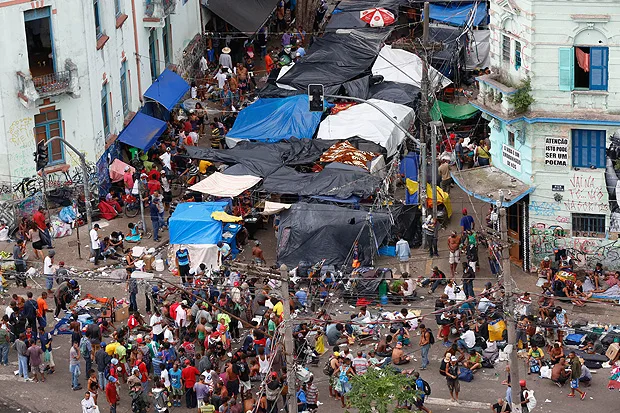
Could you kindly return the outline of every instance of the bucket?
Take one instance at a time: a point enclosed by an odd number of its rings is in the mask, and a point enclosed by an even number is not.
[[[156,261],[155,259],[154,265],[155,271],[159,272],[163,272],[165,268],[164,263],[165,262],[161,259],[157,259]]]
[[[387,296],[381,296],[380,299],[381,304],[383,305],[387,305],[389,303],[388,298]]]

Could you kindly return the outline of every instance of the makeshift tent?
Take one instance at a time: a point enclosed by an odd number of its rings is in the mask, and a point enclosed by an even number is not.
[[[430,64],[445,76],[456,81],[459,79],[460,71],[465,65],[465,49],[467,37],[463,32],[461,28],[441,24],[430,26],[430,33],[429,37],[431,42],[444,45],[441,50],[433,52]]]
[[[262,27],[275,9],[278,0],[240,0],[236,1],[226,0],[207,0],[206,5],[209,10],[227,22],[240,31],[249,35],[252,35]]]
[[[153,107],[152,102],[159,104],[169,112],[181,99],[190,88],[189,84],[178,74],[166,68],[146,91],[143,95],[146,101],[145,106],[150,105],[146,109],[146,113],[151,114],[158,113],[157,108]]]
[[[254,103],[240,111],[231,130],[227,134],[228,138],[251,140],[266,142],[275,142],[289,138],[293,136],[299,138],[312,138],[321,118],[321,112],[309,112],[308,95],[298,95],[285,98],[259,99]]]
[[[400,164],[400,173],[404,178],[406,182],[410,181],[414,182],[418,182],[418,175],[420,160],[419,154],[414,152],[410,152],[403,158]],[[415,205],[419,204],[418,194],[417,191],[413,191],[413,194],[406,190],[406,205]]]
[[[394,49],[389,45],[385,45],[381,50],[377,58],[372,67],[372,74],[383,76],[384,80],[400,83],[409,84],[420,87],[422,76],[422,70],[423,64],[421,58],[414,54],[401,49]],[[432,90],[442,89],[453,82],[444,76],[438,71],[431,67],[429,70],[429,79],[432,86]]]
[[[451,104],[437,100],[436,100],[431,110],[431,116],[434,121],[442,120],[449,123],[454,123],[469,119],[476,115],[480,111],[470,104],[460,105]]]
[[[431,20],[442,22],[458,26],[470,25],[474,26],[478,26],[486,24],[488,20],[487,1],[470,2],[472,3],[449,2],[441,4],[430,4],[429,15]]]
[[[420,97],[420,88],[415,85],[386,81],[372,85],[369,90],[368,98],[373,99],[382,100],[408,106],[415,109],[417,108]]]
[[[176,208],[169,221],[170,244],[216,244],[221,240],[222,230],[222,223],[213,219],[210,215],[216,211],[224,211],[229,204],[228,202],[208,202],[192,203],[189,202],[185,203],[180,203]]]
[[[292,205],[293,204],[289,204],[281,203],[277,202],[265,201],[263,215],[271,215],[276,214],[286,209],[289,209]]]
[[[337,143],[332,146],[321,156],[320,161],[325,163],[336,162],[357,166],[368,171],[370,170],[370,163],[377,155],[373,153],[361,151],[352,146],[349,142],[345,141]]]
[[[306,90],[309,84],[319,83],[324,85],[326,94],[334,94],[339,90],[343,83],[352,80],[365,74],[373,63],[382,44],[390,33],[391,29],[374,29],[370,30],[353,30],[342,33],[331,32],[315,39],[306,56],[300,59],[285,75],[278,79],[278,83],[291,86],[298,90]]]
[[[473,70],[477,68],[486,68],[490,66],[490,30],[474,30],[470,37],[468,49],[466,55],[466,70]]]
[[[215,172],[207,177],[207,178],[190,187],[190,190],[219,197],[234,197],[257,184],[261,181],[260,177],[248,175],[227,175],[219,172]]]
[[[277,256],[278,264],[285,264],[291,267],[297,266],[301,261],[313,263],[325,259],[325,265],[340,265],[345,263],[354,242],[357,238],[365,260],[364,263],[369,263],[371,258],[390,231],[390,218],[387,213],[372,212],[372,220],[368,221],[369,214],[365,211],[325,204],[310,204],[301,202],[293,205],[290,209],[281,212],[278,235]],[[372,233],[373,243],[369,240]]]
[[[375,143],[385,148],[389,157],[393,156],[398,150],[399,145],[403,142],[405,136],[404,132],[382,113],[374,107],[366,103],[362,103],[328,117],[320,123],[317,139],[326,140],[345,139],[356,136]],[[410,107],[380,100],[372,99],[368,101],[378,106],[406,130],[410,127],[414,120],[414,112]]]
[[[161,134],[166,130],[167,124],[165,121],[147,115],[139,111],[136,114],[130,122],[121,132],[118,137],[119,141],[146,152],[149,149],[153,146]]]

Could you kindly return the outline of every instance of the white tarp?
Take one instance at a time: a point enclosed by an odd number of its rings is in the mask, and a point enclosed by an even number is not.
[[[421,88],[422,70],[423,64],[422,59],[415,54],[401,49],[392,49],[391,45],[386,45],[381,50],[372,68],[372,75],[382,75],[385,81],[390,81],[399,83],[410,84]],[[453,82],[433,67],[429,67],[429,80],[433,86],[431,90],[442,89],[451,84]]]
[[[246,190],[252,187],[261,181],[260,177],[248,175],[228,175],[216,172],[205,179],[190,187],[190,190],[221,197],[233,197],[237,196]]]
[[[218,247],[214,244],[184,244],[189,251],[190,263],[190,268],[196,267],[202,263],[206,265],[206,270],[218,270],[221,264],[218,259]],[[168,253],[168,260],[171,264],[170,269],[176,268],[175,260],[176,252],[180,247],[180,245],[175,244],[169,246]]]
[[[293,205],[289,204],[281,203],[277,202],[265,201],[264,212],[263,210],[263,215],[271,215],[276,214],[286,209],[288,209]]]
[[[334,115],[327,116],[320,124],[317,139],[330,140],[341,140],[357,136],[386,148],[388,157],[394,155],[405,138],[404,132],[395,125],[383,114],[373,106],[365,103],[353,106]],[[381,100],[371,99],[368,100],[378,106],[400,124],[407,131],[415,118],[413,109],[407,106]]]
[[[474,30],[469,42],[466,55],[466,70],[473,70],[477,68],[485,68],[490,67],[490,30]]]

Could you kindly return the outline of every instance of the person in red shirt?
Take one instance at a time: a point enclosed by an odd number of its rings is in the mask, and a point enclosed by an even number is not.
[[[152,194],[157,191],[161,191],[161,185],[159,181],[152,178],[154,178],[152,175],[151,178],[148,182],[147,185],[148,190],[150,195],[154,195]]]
[[[182,371],[182,379],[185,386],[186,404],[187,408],[192,409],[197,408],[197,401],[196,394],[194,388],[196,381],[196,377],[200,375],[199,370],[191,364],[190,360],[185,360],[186,367]]]
[[[146,392],[148,385],[148,370],[146,364],[143,360],[143,353],[138,351],[137,358],[135,365],[139,369],[141,376],[142,389]]]
[[[45,231],[46,229],[46,218],[44,212],[43,213],[44,209],[41,205],[41,207],[39,207],[37,211],[34,212],[33,216],[33,220],[41,231]]]
[[[114,376],[110,376],[105,388],[105,392],[106,398],[110,406],[110,413],[116,413],[116,406],[119,400],[117,392],[116,385],[117,380]]]
[[[268,74],[269,74],[274,67],[274,63],[272,58],[271,56],[272,50],[270,49],[266,55],[264,59],[265,63],[266,70]]]

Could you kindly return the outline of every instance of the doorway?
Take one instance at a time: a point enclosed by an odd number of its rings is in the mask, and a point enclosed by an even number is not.
[[[30,72],[33,77],[38,77],[48,75],[55,72],[55,59],[53,47],[53,39],[50,7],[38,8],[40,9],[29,10],[24,12],[25,27],[29,64]]]
[[[512,243],[509,249],[510,260],[514,263],[521,267],[523,266],[524,252],[524,238],[523,234],[524,226],[524,216],[526,205],[527,205],[525,201],[521,200],[507,208],[508,238]]]

